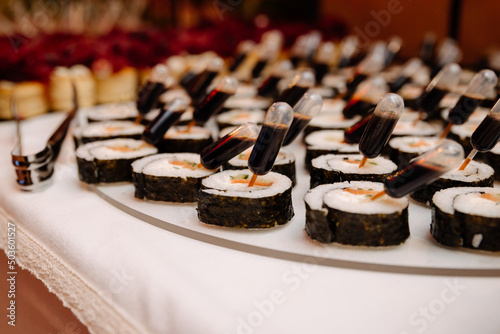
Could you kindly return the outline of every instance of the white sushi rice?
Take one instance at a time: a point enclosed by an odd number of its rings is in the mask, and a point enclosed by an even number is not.
[[[390,160],[383,157],[377,157],[373,159],[368,159],[365,165],[361,168],[359,168],[359,163],[363,157],[360,153],[359,155],[335,155],[327,161],[328,166],[333,170],[342,171],[340,172],[351,174],[385,174],[393,172],[397,169],[397,165]],[[350,161],[356,161],[356,163],[348,162]]]
[[[470,193],[461,194],[456,196],[453,201],[453,208],[457,211],[469,215],[493,218],[500,218],[500,203],[481,197],[481,193],[477,192],[468,192]],[[496,191],[490,193],[496,195],[500,200],[500,190],[496,188]]]
[[[344,131],[340,130],[324,130],[312,132],[305,138],[305,142],[309,149],[315,149],[336,150],[348,153],[351,152],[359,152],[358,144],[346,144],[344,141]]]
[[[500,155],[500,141],[490,152],[497,155]]]
[[[79,146],[76,152],[76,157],[90,161],[95,159],[102,160],[130,159],[149,155],[157,153],[157,148],[141,140],[127,139],[113,139],[109,140],[94,142]],[[128,147],[131,151],[120,151],[115,148]]]
[[[253,110],[243,109],[234,109],[223,113],[217,116],[217,123],[223,123],[228,124],[241,125],[250,122],[257,124],[263,123],[266,112],[263,110],[257,109]]]
[[[484,193],[497,193],[500,191],[496,188],[484,187],[454,187],[441,190],[435,193],[432,199],[432,201],[439,209],[445,213],[450,214],[454,214],[455,208],[454,210],[453,204],[455,197],[462,194],[483,192]]]
[[[349,127],[353,125],[361,119],[361,116],[355,116],[354,118],[350,119],[345,118],[341,113],[339,114],[326,112],[322,112],[311,119],[309,126],[313,126],[328,129],[344,129]]]
[[[442,98],[439,104],[439,107],[442,108],[452,108],[455,106],[459,99],[461,95],[456,93],[448,93]]]
[[[81,109],[81,112],[85,114],[88,118],[97,121],[103,121],[121,119],[133,118],[137,117],[139,113],[134,102],[127,102],[125,103],[119,103],[105,104],[86,109]]]
[[[84,127],[76,128],[74,131],[74,137],[106,137],[122,135],[132,135],[141,134],[144,130],[144,126],[140,124],[136,124],[130,121],[106,121],[102,122],[96,122],[90,123]]]
[[[425,87],[411,83],[407,83],[409,84],[405,84],[398,92],[398,96],[399,95],[405,100],[413,100],[419,98],[423,92]]]
[[[339,74],[335,74],[332,73],[325,75],[322,81],[322,85],[329,87],[338,89],[341,92],[345,91],[346,80],[346,76]]]
[[[270,106],[272,104],[272,100],[270,99],[259,97],[250,97],[252,98],[247,97],[243,98],[239,97],[235,97],[233,96],[228,99],[224,105],[224,108],[231,109],[256,109],[267,110]]]
[[[405,136],[401,137],[397,137],[390,140],[388,144],[391,148],[396,149],[402,152],[410,153],[414,153],[419,155],[437,146],[440,141],[439,138],[434,137]]]
[[[337,99],[333,98],[335,99],[323,99],[323,104],[321,109],[321,113],[340,114],[341,114],[344,107],[345,107],[346,103],[343,99]]]
[[[270,172],[263,176],[259,176],[257,179],[258,182],[271,182],[271,186],[256,186],[248,187],[248,183],[231,183],[231,177],[238,178],[243,175],[247,175],[248,180],[250,180],[252,173],[248,170],[228,170],[214,174],[206,178],[202,181],[202,185],[208,189],[200,190],[215,195],[233,197],[256,198],[261,198],[274,196],[283,193],[292,187],[292,181],[287,177],[278,173]]]
[[[472,134],[475,130],[479,124],[479,122],[472,121],[468,121],[463,124],[459,125],[453,125],[451,128],[450,132],[456,135],[462,140],[464,140],[471,137]]]
[[[487,179],[493,175],[494,171],[492,167],[484,163],[472,160],[464,170],[460,171],[458,168],[448,172],[440,176],[441,179],[446,179],[467,182],[475,182]]]
[[[331,208],[345,212],[361,214],[389,214],[401,212],[408,207],[409,202],[406,197],[400,198],[392,198],[386,195],[374,201],[370,201],[368,196],[364,194],[354,194],[345,190],[349,188],[355,190],[366,190],[378,192],[384,190],[383,184],[377,182],[359,181],[357,182],[351,182],[351,186],[341,189],[335,189],[328,192],[324,195],[323,200],[324,204]]]
[[[431,136],[439,134],[442,130],[442,126],[440,124],[421,121],[417,122],[415,125],[413,121],[408,121],[400,120],[396,125],[392,135],[397,136]]]
[[[165,139],[204,139],[211,138],[211,132],[207,129],[202,127],[196,126],[192,126],[189,132],[186,132],[187,126],[174,126],[168,130],[164,136]]]
[[[189,104],[191,100],[191,99],[184,89],[170,89],[168,90],[160,96],[159,101],[167,105],[171,104],[174,100],[180,98],[186,100]]]
[[[295,162],[295,157],[293,153],[289,149],[285,148],[281,148],[276,158],[274,165],[282,165],[291,163]],[[229,164],[237,167],[246,166],[248,165],[248,158],[253,148],[252,146],[246,150],[235,157],[228,161]]]
[[[185,179],[188,177],[198,178],[205,177],[214,173],[214,170],[208,170],[202,167],[196,167],[200,162],[200,155],[193,153],[165,153],[163,154],[158,154],[139,159],[132,163],[132,168],[135,173],[141,173],[155,176],[178,177]],[[190,164],[196,165],[195,169],[185,167],[177,164],[173,164],[174,161],[186,162]]]
[[[257,95],[257,89],[255,85],[249,84],[239,84],[234,95],[234,97],[241,98],[251,98]]]
[[[323,198],[326,193],[332,190],[336,189],[349,187],[350,183],[348,182],[342,182],[340,183],[326,184],[320,185],[314,188],[309,190],[304,197],[304,201],[308,204],[311,209],[316,210],[320,210],[326,213],[327,209],[323,207]]]
[[[324,86],[322,87],[318,87],[310,88],[308,92],[311,93],[309,94],[315,93],[319,95],[323,98],[329,98],[333,96],[334,94],[333,88],[329,87],[324,87]]]

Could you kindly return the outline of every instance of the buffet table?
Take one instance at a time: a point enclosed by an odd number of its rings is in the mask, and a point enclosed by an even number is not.
[[[350,266],[348,262],[330,262],[326,265],[313,257],[295,258],[236,249],[201,236],[194,238],[180,230],[161,228],[127,213],[103,198],[95,188],[82,185],[78,179],[73,146],[69,135],[60,154],[51,186],[39,192],[23,192],[18,189],[9,154],[15,143],[15,127],[13,122],[0,123],[0,248],[7,249],[8,223],[16,225],[16,263],[33,273],[94,333],[330,333],[334,332],[345,333],[497,333],[500,329],[500,274],[498,270],[459,273],[451,271],[419,272],[387,270],[379,266]],[[24,121],[23,133],[44,142],[63,118],[63,114],[53,113]],[[303,241],[321,249],[330,247],[312,242],[303,231]],[[488,261],[497,261],[500,267],[500,255],[488,255]],[[464,257],[472,256],[466,250]]]

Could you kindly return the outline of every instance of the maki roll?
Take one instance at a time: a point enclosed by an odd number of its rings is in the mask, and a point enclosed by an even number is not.
[[[192,126],[187,132],[188,126],[174,126],[168,130],[161,141],[157,145],[160,153],[175,153],[179,152],[200,153],[206,146],[210,145],[213,141],[211,133],[208,129],[197,126]]]
[[[437,191],[448,188],[457,187],[494,187],[494,170],[487,164],[472,160],[464,170],[455,169],[440,176],[439,179],[421,188],[410,195],[411,198],[419,202],[429,204],[433,196]]]
[[[385,246],[402,244],[409,236],[408,215],[408,199],[403,197],[397,199],[386,196],[376,201],[366,200],[384,189],[383,183],[363,181],[353,181],[341,183],[321,185],[308,191],[304,199],[306,204],[306,231],[312,238],[322,242],[335,242],[348,245],[367,246]]]
[[[132,121],[136,119],[139,113],[134,102],[128,102],[124,103],[112,103],[96,106],[92,108],[87,109],[83,109],[83,114],[85,114],[89,122],[95,122],[117,120],[123,120]]]
[[[296,174],[295,157],[291,151],[285,148],[281,148],[279,152],[272,168],[272,171],[286,176],[292,181],[292,185],[295,186],[296,184]],[[224,170],[231,170],[246,169],[248,165],[248,160],[251,154],[252,148],[250,148],[230,160],[223,166]]]
[[[399,95],[403,98],[405,106],[414,110],[418,110],[419,109],[420,97],[424,91],[425,87],[422,86],[417,84],[412,83],[408,83],[403,86],[398,92]]]
[[[294,214],[291,195],[292,181],[286,176],[272,172],[260,177],[253,187],[248,186],[252,173],[248,170],[226,170],[203,179],[198,199],[198,216],[200,221],[204,223],[229,227],[252,228],[268,228],[285,224],[293,218]]]
[[[432,210],[431,235],[438,242],[446,246],[461,247],[486,250],[491,251],[500,251],[500,189],[496,188],[461,187],[444,189],[438,192],[433,196],[432,203]]]
[[[241,97],[233,96],[228,99],[225,103],[222,112],[224,112],[235,109],[253,110],[257,109],[258,110],[267,110],[272,103],[271,99],[255,96],[257,97]]]
[[[346,144],[344,138],[344,131],[340,130],[324,130],[314,132],[305,137],[306,150],[305,165],[310,171],[311,167],[311,162],[313,159],[326,154],[355,154],[359,153],[359,149],[358,144]]]
[[[396,125],[392,134],[393,137],[406,136],[436,136],[440,134],[442,130],[442,125],[436,122],[432,122],[418,121],[415,125],[415,121],[405,119],[401,119]]]
[[[142,125],[129,121],[107,121],[103,122],[93,122],[85,126],[77,128],[73,131],[75,147],[77,147],[82,144],[97,141],[121,138],[140,139],[145,127]]]
[[[202,179],[214,173],[216,171],[206,169],[200,166],[200,155],[192,153],[165,153],[150,156],[137,160],[132,163],[132,168],[133,172],[132,177],[135,189],[135,197],[145,199],[157,201],[180,202],[196,202]]]
[[[362,118],[359,116],[355,116],[354,118],[350,119],[345,118],[342,113],[336,113],[322,112],[314,117],[307,126],[304,130],[304,137],[315,131],[328,130],[342,130],[350,127],[360,120]]]
[[[397,170],[396,164],[389,160],[380,156],[369,160],[366,165],[360,168],[359,165],[363,157],[361,154],[353,155],[339,155],[329,154],[318,157],[312,160],[312,165],[310,183],[310,187],[313,188],[319,185],[347,181],[367,181],[382,182],[386,176]]]
[[[265,112],[259,109],[251,110],[235,109],[221,114],[216,117],[216,119],[219,129],[223,129],[227,127],[232,127],[241,125],[250,122],[257,124],[262,124],[265,116]]]
[[[157,148],[141,140],[127,139],[113,139],[109,140],[93,142],[79,146],[76,152],[77,163],[80,180],[86,183],[105,183],[131,181],[132,173],[131,163],[140,158],[157,153]]]
[[[390,150],[389,156],[392,161],[398,164],[402,161],[407,162],[429,150],[437,146],[441,139],[434,137],[423,137],[406,136],[400,137],[392,138],[388,143]]]

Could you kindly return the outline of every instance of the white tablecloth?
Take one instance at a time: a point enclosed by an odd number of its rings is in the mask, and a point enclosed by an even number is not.
[[[95,333],[393,333],[500,333],[500,278],[453,277],[394,274],[335,268],[269,258],[219,247],[180,236],[147,224],[118,210],[84,187],[78,180],[72,144],[69,137],[59,158],[53,185],[44,191],[32,193],[22,192],[16,187],[14,172],[10,162],[10,151],[14,145],[14,124],[10,122],[0,123],[0,247],[6,249],[7,220],[17,224],[17,263],[36,275]],[[23,123],[23,133],[45,140],[63,117],[59,114],[50,114]]]

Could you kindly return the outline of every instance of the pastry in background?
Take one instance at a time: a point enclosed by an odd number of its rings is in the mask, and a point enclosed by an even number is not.
[[[38,82],[29,81],[25,82],[17,83],[6,81],[0,81],[0,119],[12,119],[11,108],[11,98],[15,93],[18,114],[22,118],[26,118],[45,113],[50,109],[46,97],[44,85]]]
[[[127,66],[116,72],[113,71],[113,65],[105,59],[100,59],[93,63],[92,68],[96,82],[96,100],[97,104],[123,102],[135,100],[137,94],[139,79],[137,69]]]
[[[52,110],[70,110],[73,106],[73,93],[72,82],[74,82],[77,93],[78,103],[79,107],[91,107],[95,105],[96,99],[96,85],[90,69],[82,65],[75,65],[69,68],[63,67],[56,67],[49,78],[49,96],[50,106]]]

